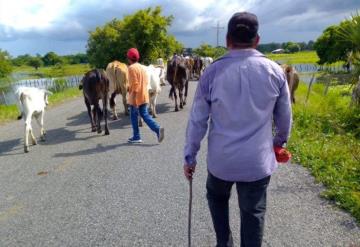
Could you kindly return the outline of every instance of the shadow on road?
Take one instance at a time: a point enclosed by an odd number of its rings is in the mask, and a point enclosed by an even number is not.
[[[66,124],[66,126],[77,126],[81,125],[88,124],[90,123],[88,115],[86,111],[84,111],[76,115],[72,116],[66,119],[69,121],[71,121]]]
[[[133,146],[134,148],[139,147],[137,148],[152,147],[157,145],[159,144],[136,144],[122,143],[118,143],[120,144],[116,144],[107,146],[103,146],[102,144],[98,144],[96,147],[85,150],[82,150],[70,153],[58,153],[53,156],[54,157],[71,157],[76,156],[89,155],[104,152],[111,150],[117,149],[117,148],[125,146]]]
[[[22,146],[20,147],[21,139],[19,138],[17,139],[10,140],[8,141],[0,142],[0,155],[3,155],[11,151],[18,150],[22,149],[21,150],[23,151],[23,147]],[[22,151],[21,154],[23,153]]]

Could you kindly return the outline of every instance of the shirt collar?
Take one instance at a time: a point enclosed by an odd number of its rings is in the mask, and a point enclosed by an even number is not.
[[[229,51],[225,56],[228,57],[246,57],[251,56],[264,57],[266,56],[257,50],[253,48],[248,48],[246,49],[234,49]]]

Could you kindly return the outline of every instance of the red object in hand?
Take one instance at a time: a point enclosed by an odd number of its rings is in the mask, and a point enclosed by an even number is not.
[[[290,152],[286,149],[282,147],[278,146],[274,146],[274,150],[277,162],[281,163],[285,163],[289,161],[292,156]]]

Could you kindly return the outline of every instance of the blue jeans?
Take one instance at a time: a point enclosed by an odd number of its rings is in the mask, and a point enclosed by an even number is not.
[[[241,221],[240,231],[241,239],[241,247],[261,247],[264,227],[264,220],[266,209],[266,195],[267,187],[270,181],[270,176],[264,178],[253,182],[230,182],[222,180],[214,176],[209,171],[206,186],[208,203],[216,235],[217,243],[216,247],[232,247],[233,245],[232,235],[229,224],[229,200],[231,193],[231,189],[234,183],[236,184]]]
[[[131,122],[133,130],[133,136],[134,140],[142,139],[140,137],[140,133],[138,123],[138,115],[140,114],[141,117],[151,130],[155,132],[158,137],[159,133],[160,127],[153,119],[149,113],[147,104],[143,104],[138,107],[132,106],[130,106],[130,112]]]

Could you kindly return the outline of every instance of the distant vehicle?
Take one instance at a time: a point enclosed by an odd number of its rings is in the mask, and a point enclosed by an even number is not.
[[[275,54],[280,54],[285,53],[285,50],[283,49],[278,49],[274,50],[270,53]]]

